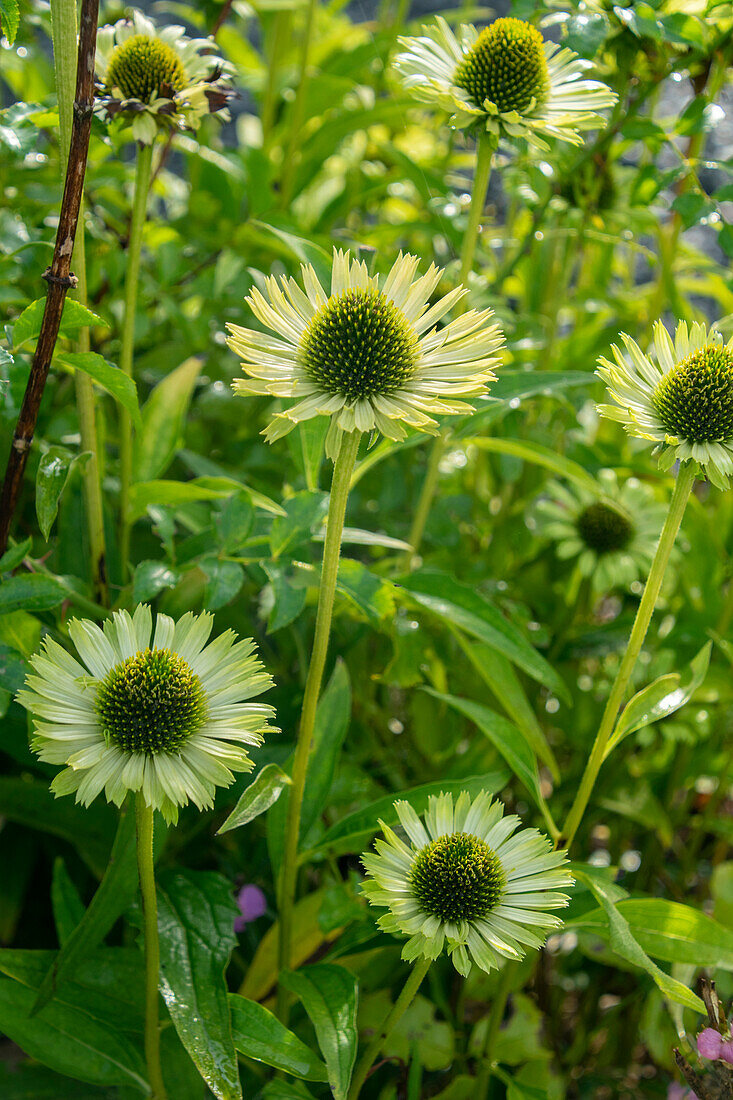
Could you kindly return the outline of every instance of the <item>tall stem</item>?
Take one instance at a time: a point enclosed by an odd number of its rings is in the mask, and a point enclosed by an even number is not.
[[[292,912],[295,899],[301,811],[318,701],[327,653],[338,572],[342,535],[351,476],[355,463],[361,432],[344,433],[334,467],[325,540],[313,646],[304,693],[302,713],[294,757],[291,786],[289,790],[279,905],[279,969],[289,968],[292,963]],[[280,986],[278,993],[278,1012],[282,1019],[287,1018],[287,992]]]
[[[666,518],[625,652],[611,690],[597,735],[576,796],[557,844],[558,847],[570,847],[587,806],[607,749],[629,681],[646,636],[662,583],[671,552],[695,479],[694,464],[687,462],[680,467],[668,513]]]
[[[367,1048],[356,1069],[348,1095],[348,1100],[357,1100],[374,1062],[388,1038],[412,1002],[421,984],[429,969],[432,960],[422,958],[414,966],[396,1002],[386,1018],[381,1028]]]
[[[167,1100],[160,1060],[160,1037],[158,1016],[159,982],[159,948],[156,893],[153,848],[154,811],[145,801],[140,791],[136,797],[137,856],[144,922],[145,972],[145,1024],[144,1043],[149,1082],[152,1091],[151,1100]]]
[[[491,1076],[491,1056],[496,1038],[503,1018],[508,996],[517,968],[517,963],[509,961],[504,966],[500,976],[497,990],[490,1011],[482,1050],[481,1065],[477,1078],[476,1095],[476,1100],[486,1100]]]
[[[438,437],[433,441],[428,460],[425,476],[414,514],[408,538],[411,550],[406,552],[405,559],[405,565],[408,570],[417,556],[423,538],[433,499],[436,492],[440,474],[440,464],[447,447],[447,433],[445,428]]]
[[[481,220],[483,216],[491,173],[492,158],[496,148],[496,142],[493,136],[485,131],[481,131],[478,137],[476,151],[476,164],[472,189],[469,217],[462,243],[459,282],[466,285],[469,275],[473,269],[476,248]]]
[[[82,474],[92,569],[94,598],[103,604],[107,604],[106,553],[94,393],[92,380],[83,371],[75,370],[75,389],[82,450],[91,454]],[[77,0],[51,0],[51,14],[54,63],[59,113],[59,130],[62,171],[66,169],[71,139],[76,76],[77,20]],[[79,220],[72,258],[72,266],[78,282],[73,296],[86,306],[87,298],[86,259],[84,237],[84,201],[82,196],[79,213]],[[78,350],[83,353],[89,352],[89,331],[84,327],[78,337]]]
[[[272,22],[270,50],[266,68],[267,76],[263,96],[261,112],[261,121],[264,149],[268,147],[275,120],[278,88],[278,84],[282,68],[281,60],[287,46],[291,22],[291,12],[285,9],[275,10]]]
[[[317,0],[308,0],[305,25],[301,42],[295,99],[290,122],[290,129],[281,178],[281,206],[287,206],[292,195],[296,170],[299,157],[301,134],[304,122],[306,96],[308,85],[308,70],[311,44]]]
[[[140,144],[138,148],[126,272],[124,310],[120,362],[120,367],[128,376],[133,377],[133,360],[137,298],[142,241],[151,177],[153,145]],[[130,529],[127,516],[132,467],[132,423],[129,413],[120,405],[119,416],[120,507],[120,556],[125,580],[129,554]]]

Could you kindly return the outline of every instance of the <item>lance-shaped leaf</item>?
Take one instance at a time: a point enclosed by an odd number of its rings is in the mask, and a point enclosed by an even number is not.
[[[305,1080],[328,1081],[326,1067],[319,1057],[265,1007],[238,994],[229,994],[234,1045],[238,1051],[248,1057]]]
[[[705,680],[711,655],[712,642],[707,642],[682,673],[672,673],[661,677],[636,694],[624,708],[607,746],[605,757],[628,735],[654,722],[667,717],[685,705]]]
[[[291,784],[291,779],[277,764],[271,763],[261,769],[251,784],[245,789],[232,812],[219,829],[218,834],[230,831],[248,823],[271,807],[278,799],[285,788]]]
[[[235,942],[234,921],[238,913],[228,880],[215,873],[187,871],[160,875],[158,888],[161,976],[161,991],[181,1041],[217,1100],[242,1100],[236,1051],[233,1042],[227,990],[224,975]]]
[[[52,446],[41,456],[36,477],[36,512],[39,525],[44,538],[48,540],[53,524],[57,516],[59,501],[74,466],[87,464],[92,452],[86,452],[76,455],[65,447]]]
[[[282,983],[299,997],[314,1026],[319,1045],[327,1066],[329,1083],[335,1100],[346,1100],[357,1051],[358,1035],[356,1020],[358,987],[356,978],[343,967],[326,964],[318,964],[295,971],[289,971],[281,975]]]

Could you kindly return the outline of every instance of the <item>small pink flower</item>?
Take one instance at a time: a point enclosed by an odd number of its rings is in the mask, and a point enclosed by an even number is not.
[[[731,1065],[733,1065],[733,1039],[722,1041],[720,1051],[719,1058]]]
[[[715,1029],[710,1027],[704,1029],[697,1037],[697,1044],[698,1054],[703,1058],[710,1060],[715,1060],[722,1057],[721,1050],[723,1043],[720,1033]]]
[[[668,1087],[667,1100],[698,1100],[697,1095],[690,1090],[687,1086],[684,1086],[676,1082],[672,1082]]]
[[[235,918],[234,929],[236,933],[241,933],[249,922],[253,922],[264,914],[267,908],[266,898],[262,890],[254,884],[246,884],[240,890],[237,896],[237,903],[241,915]]]

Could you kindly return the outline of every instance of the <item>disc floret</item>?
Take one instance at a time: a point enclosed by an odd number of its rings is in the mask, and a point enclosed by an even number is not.
[[[300,348],[304,372],[313,383],[329,393],[343,396],[347,404],[379,395],[390,395],[400,388],[414,373],[417,363],[417,337],[399,309],[377,289],[356,287],[330,298],[314,317],[303,337]]]
[[[145,35],[134,35],[116,47],[111,56],[107,73],[108,84],[119,88],[125,99],[137,99],[145,103],[163,96],[170,97],[173,93],[181,91],[186,86],[186,75],[182,63],[172,48],[157,38]]]
[[[426,912],[445,921],[471,920],[484,917],[496,907],[504,891],[505,877],[501,862],[494,851],[481,838],[462,832],[440,837],[418,853],[410,875],[410,883],[416,897]]]
[[[599,555],[611,553],[621,550],[628,546],[634,535],[634,529],[631,520],[618,509],[601,501],[596,501],[586,506],[579,514],[577,520],[578,533],[587,547]]]
[[[710,343],[688,355],[659,381],[652,398],[653,404],[664,427],[671,436],[688,439],[693,443],[726,443],[733,440],[733,349],[719,344]]]
[[[149,648],[135,654],[112,668],[100,685],[96,705],[105,738],[117,745],[125,752],[176,753],[205,724],[207,713],[205,693],[199,678],[184,659],[169,650]]]
[[[530,23],[511,17],[498,19],[480,33],[475,43],[455,69],[454,82],[467,93],[474,104],[481,109],[487,101],[495,105],[499,112],[523,112],[546,101],[550,85],[542,35]]]

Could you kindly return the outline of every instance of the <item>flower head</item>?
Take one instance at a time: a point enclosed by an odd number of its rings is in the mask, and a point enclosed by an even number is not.
[[[406,87],[421,101],[431,103],[451,113],[451,124],[460,128],[479,127],[499,138],[523,138],[536,148],[547,149],[546,137],[581,144],[579,132],[596,126],[601,121],[598,112],[613,105],[617,96],[602,83],[584,78],[586,63],[570,50],[544,40],[533,25],[513,17],[499,18],[480,32],[472,25],[461,25],[458,38],[441,16],[432,26],[423,26],[424,36],[398,39],[405,50],[394,61]]]
[[[101,629],[89,620],[73,620],[68,627],[80,659],[75,659],[55,641],[46,637],[41,653],[31,659],[35,674],[29,674],[17,700],[34,716],[35,735],[31,746],[44,762],[67,765],[50,784],[57,796],[76,792],[76,800],[87,806],[103,789],[108,800],[121,805],[128,791],[142,791],[147,804],[161,811],[169,822],[177,819],[178,807],[192,800],[200,809],[212,806],[215,786],[229,786],[235,771],[250,771],[252,764],[245,746],[259,745],[274,713],[270,706],[249,701],[273,684],[255,653],[252,640],[238,641],[230,629],[207,645],[214,617],[187,613],[177,622],[159,613],[154,627],[150,607],[139,605],[132,616],[123,611],[114,613]]]
[[[644,439],[657,441],[661,467],[669,470],[675,461],[694,460],[701,472],[720,488],[727,488],[733,469],[733,338],[725,346],[718,331],[708,332],[705,325],[696,323],[689,328],[683,320],[679,322],[673,340],[660,320],[654,325],[654,351],[645,355],[632,338],[622,333],[626,354],[617,345],[612,346],[615,363],[601,357],[597,373],[606,383],[610,396],[617,404],[599,406],[600,413],[623,424],[629,433]]]
[[[503,807],[483,791],[474,799],[463,791],[454,803],[450,793],[431,798],[423,821],[405,800],[394,804],[409,843],[405,843],[391,828],[380,822],[385,839],[376,841],[376,852],[362,856],[368,877],[362,889],[371,903],[389,910],[377,921],[383,930],[409,937],[402,954],[404,959],[437,958],[446,945],[458,972],[467,975],[473,962],[485,971],[498,967],[500,958],[521,959],[525,947],[540,949],[548,933],[563,923],[547,910],[565,907],[569,898],[560,892],[574,883],[564,866],[566,853],[553,851],[548,838],[532,828],[516,832],[520,820],[515,816],[503,817]]]
[[[666,513],[663,505],[657,502],[651,488],[635,478],[629,478],[620,486],[613,470],[602,470],[598,476],[598,493],[594,494],[584,488],[551,482],[535,508],[533,517],[539,535],[555,540],[557,556],[563,560],[576,559],[580,575],[591,577],[595,589],[605,592],[616,586],[628,586],[649,572]]]
[[[218,112],[221,118],[229,117],[224,108],[231,91],[219,79],[228,67],[214,52],[214,39],[189,39],[180,26],[170,26],[160,29],[139,11],[133,11],[132,18],[99,28],[95,70],[101,87],[100,98],[102,107],[108,118],[123,113],[131,118],[134,138],[146,144],[152,144],[159,128],[197,129],[203,115]]]
[[[458,399],[486,394],[486,383],[495,379],[492,368],[504,339],[497,325],[487,323],[493,312],[471,310],[439,330],[436,325],[465,293],[463,286],[452,291],[429,308],[429,300],[443,273],[432,264],[422,277],[417,277],[418,258],[401,254],[380,288],[378,276],[370,276],[364,263],[350,259],[349,252],[334,251],[330,295],[324,291],[311,265],[302,265],[303,290],[293,278],[266,279],[267,298],[254,288],[247,300],[258,320],[276,336],[230,324],[228,344],[240,357],[247,378],[234,381],[235,392],[298,399],[297,403],[275,416],[264,433],[270,442],[288,433],[299,422],[320,415],[332,416],[327,448],[329,455],[336,454],[340,432],[378,430],[391,439],[405,438],[407,426],[432,433],[438,426],[432,415],[471,412],[473,407]]]

